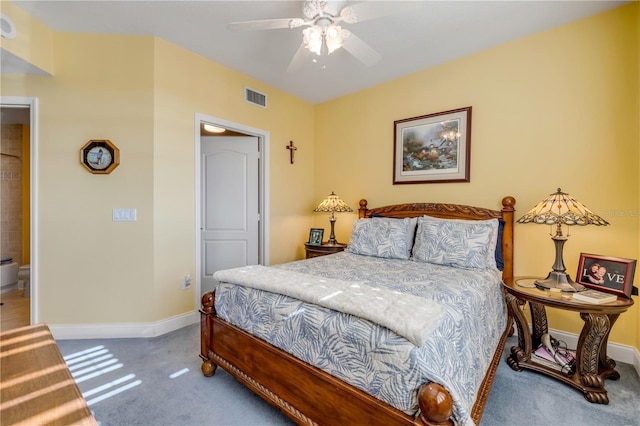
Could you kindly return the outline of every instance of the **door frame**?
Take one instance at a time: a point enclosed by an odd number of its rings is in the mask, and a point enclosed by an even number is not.
[[[195,244],[195,299],[196,309],[199,309],[201,302],[202,239],[202,191],[201,142],[200,129],[201,123],[209,124],[253,136],[258,138],[258,149],[260,157],[258,175],[259,180],[258,187],[258,205],[260,217],[258,233],[259,265],[269,265],[269,190],[269,157],[270,135],[268,131],[229,121],[219,118],[202,114],[196,112],[195,121],[194,161],[195,165]]]
[[[39,251],[38,246],[38,177],[38,102],[37,98],[28,97],[0,96],[0,106],[7,108],[30,108],[30,189],[30,283],[31,287],[30,292],[30,324],[35,324],[39,322],[38,299],[38,255]]]

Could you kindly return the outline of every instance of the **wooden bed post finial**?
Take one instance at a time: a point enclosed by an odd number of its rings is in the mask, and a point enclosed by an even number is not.
[[[359,218],[363,218],[365,217],[368,210],[367,206],[368,204],[367,200],[365,199],[361,199],[359,202]]]
[[[451,396],[441,384],[430,382],[422,386],[418,394],[418,401],[420,409],[420,418],[425,425],[433,426],[438,425],[453,425],[451,418],[453,411],[453,405]]]
[[[515,205],[516,201],[514,197],[510,196],[505,196],[502,200],[503,211],[515,211]]]

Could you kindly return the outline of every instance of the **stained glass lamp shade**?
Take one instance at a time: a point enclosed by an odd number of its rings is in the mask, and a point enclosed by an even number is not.
[[[331,228],[331,233],[327,244],[334,245],[338,243],[335,237],[334,229],[334,225],[336,220],[335,216],[335,212],[352,212],[353,210],[333,192],[322,201],[314,211],[315,212],[331,212],[330,220]]]
[[[556,288],[568,292],[574,292],[584,290],[584,286],[574,282],[566,272],[563,260],[563,247],[568,237],[562,234],[562,225],[571,226],[583,226],[590,225],[605,226],[610,224],[568,194],[563,192],[559,187],[556,192],[551,194],[518,220],[517,223],[532,223],[545,225],[556,226],[555,235],[551,233],[555,248],[555,261],[552,270],[544,280],[537,280],[535,283],[537,287],[544,289]]]

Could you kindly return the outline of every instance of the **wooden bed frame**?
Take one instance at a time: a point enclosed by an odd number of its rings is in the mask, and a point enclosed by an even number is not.
[[[205,376],[213,376],[218,365],[278,409],[300,425],[341,425],[356,424],[379,425],[452,425],[452,402],[450,394],[442,385],[432,382],[424,384],[419,392],[418,398],[420,413],[414,418],[313,366],[232,325],[217,317],[214,308],[214,292],[208,292],[202,297],[201,322],[201,347],[202,371]],[[428,215],[436,217],[475,220],[500,219],[504,221],[502,244],[504,263],[503,280],[511,282],[513,278],[513,233],[515,198],[508,196],[503,198],[501,211],[455,204],[425,203],[402,204],[368,209],[366,200],[360,200],[359,218],[375,215],[400,218]],[[472,411],[472,419],[479,424],[512,321],[507,321],[507,325],[477,395]]]

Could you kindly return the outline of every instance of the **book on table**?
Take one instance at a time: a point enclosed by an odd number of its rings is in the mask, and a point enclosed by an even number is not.
[[[572,298],[578,301],[590,303],[595,304],[601,304],[613,302],[617,300],[617,295],[609,293],[599,291],[592,289],[574,293]]]

